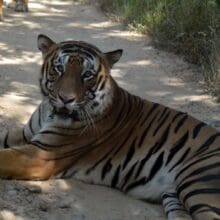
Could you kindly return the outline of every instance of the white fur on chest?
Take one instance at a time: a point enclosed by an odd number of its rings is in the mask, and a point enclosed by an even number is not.
[[[163,193],[168,192],[175,189],[174,182],[175,173],[168,173],[166,168],[161,168],[152,180],[148,182],[144,185],[138,186],[135,188],[127,192],[127,194],[138,199],[142,199],[150,201],[156,201],[156,202],[161,200]],[[69,170],[69,174],[74,173],[73,178],[80,180],[87,183],[94,184],[110,186],[113,176],[114,171],[115,173],[115,168],[113,168],[111,172],[110,171],[103,181],[101,178],[102,167],[98,167],[88,175],[85,174],[85,169],[80,170],[79,172],[75,173],[73,171]],[[149,173],[149,167],[145,166],[143,170],[142,174],[139,178],[143,177],[145,173]],[[125,174],[122,172],[119,178],[119,182],[118,186],[120,186],[123,181]],[[119,188],[120,190],[120,187],[116,187]]]
[[[164,193],[175,189],[174,182],[174,175],[175,174],[171,173],[168,174],[166,169],[164,168],[162,168],[152,180],[148,182],[144,185],[143,186],[139,186],[135,188],[128,192],[128,196],[129,195],[138,199],[144,199],[148,201],[154,201],[156,202],[161,200]]]

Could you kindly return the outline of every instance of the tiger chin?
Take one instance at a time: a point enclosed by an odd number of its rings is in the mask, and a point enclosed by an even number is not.
[[[0,140],[2,147],[0,151],[0,177],[10,179],[33,180],[45,180],[51,178],[75,178],[85,182],[113,187],[139,199],[162,203],[168,219],[197,219],[201,220],[220,219],[220,133],[214,128],[184,113],[159,104],[148,101],[131,94],[119,87],[110,74],[112,67],[120,58],[122,54],[122,49],[104,53],[95,46],[81,41],[67,41],[56,43],[45,35],[38,35],[38,48],[42,52],[43,60],[39,82],[43,98],[26,125],[22,128],[2,132]]]

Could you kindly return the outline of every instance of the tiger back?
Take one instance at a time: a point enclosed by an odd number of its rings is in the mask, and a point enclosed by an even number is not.
[[[35,111],[26,125],[19,130],[1,133],[0,141],[4,148],[0,150],[0,178],[26,179],[71,178],[78,179],[88,183],[104,185],[118,189],[134,197],[152,202],[162,202],[169,220],[178,219],[220,219],[220,183],[220,132],[214,128],[194,118],[186,113],[178,111],[163,105],[145,100],[129,93],[118,85],[111,75],[111,70],[122,54],[122,49],[104,53],[95,46],[81,41],[67,41],[56,43],[45,35],[38,35],[38,47],[44,57],[40,75],[40,86],[43,97],[42,101]]]

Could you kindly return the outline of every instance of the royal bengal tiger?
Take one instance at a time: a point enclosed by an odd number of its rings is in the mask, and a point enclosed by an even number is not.
[[[12,1],[8,4],[9,8],[10,6],[14,7],[14,10],[17,11],[28,12],[28,0],[10,0]],[[0,0],[0,21],[3,21],[3,0]]]
[[[104,53],[95,46],[81,41],[67,41],[56,43],[45,35],[38,35],[38,47],[43,56],[43,63],[40,76],[40,86],[43,97],[42,102],[37,108],[24,128],[1,133],[1,145],[5,148],[0,150],[0,178],[28,180],[45,180],[53,177],[60,178],[72,177],[88,183],[110,186],[137,198],[153,202],[162,202],[169,220],[185,219],[208,220],[220,219],[220,132],[214,128],[190,116],[186,113],[172,109],[163,105],[146,100],[131,94],[118,86],[110,73],[113,66],[120,58],[122,54],[122,49]]]

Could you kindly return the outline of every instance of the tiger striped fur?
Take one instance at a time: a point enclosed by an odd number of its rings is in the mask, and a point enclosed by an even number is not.
[[[120,59],[123,50],[118,50],[106,53],[101,52],[96,46],[80,41],[68,41],[56,43],[46,36],[38,35],[38,46],[42,53],[44,62],[41,70],[40,83],[43,99],[23,129],[2,134],[1,143],[5,149],[0,149],[0,176],[4,178],[23,179],[28,180],[32,179],[65,178],[73,177],[88,183],[106,185],[120,190],[139,199],[155,202],[162,202],[169,220],[185,219],[208,220],[220,219],[220,133],[214,128],[184,113],[159,104],[144,100],[120,88],[110,74],[111,67]]]
[[[11,1],[8,5],[8,7],[13,7],[15,11],[29,12],[28,11],[28,0],[11,0]],[[3,4],[4,0],[0,0],[0,21],[3,21]]]

